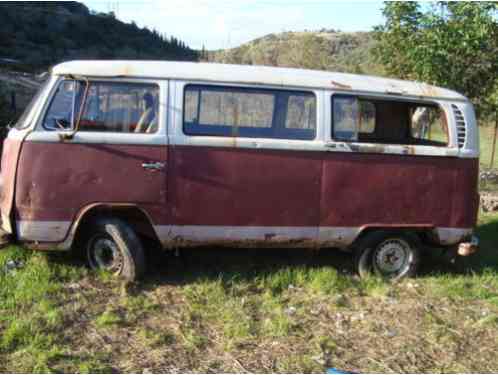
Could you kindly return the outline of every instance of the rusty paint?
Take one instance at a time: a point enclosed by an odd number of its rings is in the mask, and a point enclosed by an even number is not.
[[[344,89],[352,90],[352,86],[340,83],[336,81],[332,80],[331,79],[331,84],[339,88]]]
[[[307,238],[293,239],[284,238],[268,240],[249,240],[245,239],[235,240],[218,239],[206,240],[192,240],[186,239],[180,236],[167,240],[161,241],[162,246],[167,249],[186,248],[209,247],[214,246],[218,247],[237,248],[305,248],[310,249],[323,247],[324,243],[319,241]]]
[[[369,144],[353,143],[355,144],[350,144],[349,146],[353,152],[368,153],[382,153],[386,152],[386,148],[384,145],[380,144]]]
[[[322,214],[320,226],[363,226],[373,222],[383,225],[428,225],[438,227],[470,228],[475,226],[477,207],[473,200],[468,198],[477,195],[477,181],[478,161],[474,159],[460,159],[456,158],[371,154],[326,153],[324,158],[320,209]]]
[[[8,138],[4,140],[1,167],[1,175],[2,179],[0,208],[2,219],[2,228],[9,233],[14,233],[14,229],[11,222],[12,209],[14,204],[14,198],[16,175],[18,160],[22,144],[22,140]]]
[[[27,142],[23,147],[16,196],[17,218],[21,220],[61,221],[78,222],[84,209],[99,202],[135,205],[148,215],[154,225],[204,225],[322,227],[444,227],[469,228],[475,225],[477,207],[467,197],[477,194],[477,160],[439,157],[412,156],[408,147],[406,155],[388,155],[369,153],[320,153],[309,151],[275,150],[185,146],[171,147],[167,174],[145,173],[140,166],[144,160],[166,160],[167,147],[163,146],[95,145]],[[338,238],[331,241],[304,238],[298,240],[279,237],[268,231],[263,241],[238,242],[219,240],[210,243],[250,246],[275,246],[294,247],[341,246],[349,240]],[[165,242],[165,246],[179,246],[189,241],[178,238]],[[54,161],[63,159],[67,161],[54,169]],[[66,232],[59,240],[71,238]],[[359,146],[358,151],[373,150]]]
[[[167,148],[163,146],[99,145],[81,144],[25,142],[20,160],[23,167],[19,168],[15,199],[17,220],[66,221],[72,222],[77,216],[78,212],[88,205],[100,202],[111,204],[118,202],[138,205],[156,219],[164,219],[168,218],[166,202],[166,173],[149,173],[142,168],[142,163],[150,160],[167,162]],[[63,233],[58,240],[63,240],[68,233]],[[64,163],[57,162],[65,159]]]
[[[301,151],[249,149],[237,149],[182,146],[171,148],[172,156],[167,174],[146,174],[139,166],[142,160],[159,159],[162,147],[145,147],[120,145],[108,146],[27,143],[22,154],[23,167],[20,171],[16,203],[19,220],[73,220],[84,206],[97,202],[118,202],[135,204],[148,213],[154,224],[196,225],[287,226],[362,226],[370,223],[395,224],[428,224],[445,227],[472,227],[475,222],[474,204],[468,204],[468,197],[477,194],[476,179],[477,167],[476,160],[438,157],[426,157],[395,155],[345,153],[321,153]],[[68,154],[75,156],[61,168],[53,168],[52,163]],[[166,182],[169,203],[166,204],[164,192]]]

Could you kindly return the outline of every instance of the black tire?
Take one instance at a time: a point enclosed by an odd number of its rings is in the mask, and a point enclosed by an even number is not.
[[[140,278],[145,272],[145,259],[143,247],[140,240],[132,228],[122,220],[115,218],[103,218],[96,219],[87,232],[84,246],[88,264],[93,270],[106,270],[117,276],[129,281],[134,281]]]
[[[354,261],[355,267],[358,273],[362,278],[375,274],[387,279],[394,280],[398,280],[405,277],[411,277],[415,275],[418,269],[420,262],[420,243],[417,237],[409,233],[382,231],[375,231],[367,234],[358,240],[354,247]]]

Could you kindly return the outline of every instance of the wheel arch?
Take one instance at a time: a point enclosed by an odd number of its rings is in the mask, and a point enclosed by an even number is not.
[[[87,206],[80,210],[72,224],[68,235],[65,242],[65,247],[70,248],[77,244],[85,233],[85,231],[96,218],[105,216],[118,218],[124,221],[132,227],[139,237],[151,241],[160,246],[160,242],[156,232],[154,229],[152,220],[145,210],[135,204],[103,203],[96,203]]]
[[[354,249],[366,236],[373,232],[382,231],[380,232],[403,233],[408,234],[412,236],[415,236],[420,243],[423,244],[431,242],[433,237],[434,225],[366,225],[361,227],[358,234],[351,244],[350,247]]]

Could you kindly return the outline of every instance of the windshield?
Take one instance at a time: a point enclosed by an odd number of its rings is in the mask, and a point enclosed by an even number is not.
[[[47,86],[50,79],[47,79],[40,87],[27,106],[24,111],[21,115],[16,122],[14,127],[19,130],[27,127],[31,123],[28,120],[29,115],[44,91]]]

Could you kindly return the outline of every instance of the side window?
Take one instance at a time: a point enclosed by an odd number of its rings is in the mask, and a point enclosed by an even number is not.
[[[332,136],[335,140],[359,142],[379,143],[388,144],[446,146],[448,142],[447,127],[444,112],[436,104],[422,104],[410,102],[403,100],[381,100],[342,95],[334,95],[332,99],[333,117],[332,130]]]
[[[185,87],[184,100],[184,133],[192,135],[235,136],[246,137],[276,138],[289,139],[311,139],[315,138],[316,122],[316,99],[313,94],[305,92],[297,92],[278,90],[209,86],[189,85]]]
[[[423,106],[415,106],[410,108],[411,132],[411,136],[423,143],[438,145],[447,145],[448,141],[448,135],[446,119],[443,111],[437,107]]]
[[[79,126],[79,130],[84,131],[91,131],[127,133],[153,133],[157,131],[158,125],[158,105],[159,89],[157,85],[152,84],[132,83],[110,82],[90,82],[86,99]]]
[[[206,91],[201,91],[201,98],[199,118],[199,124],[215,126],[227,126],[235,128],[245,127],[256,128],[270,128],[272,124],[272,120],[275,103],[275,98],[273,94],[269,94],[254,92],[245,92],[213,91],[210,90]]]
[[[59,83],[43,121],[43,127],[48,130],[68,130],[73,129],[79,115],[82,98],[84,93],[85,83],[72,80],[64,80]]]
[[[315,97],[311,94],[306,95],[289,95],[287,106],[287,113],[285,127],[289,129],[314,129],[316,125],[316,104]]]

